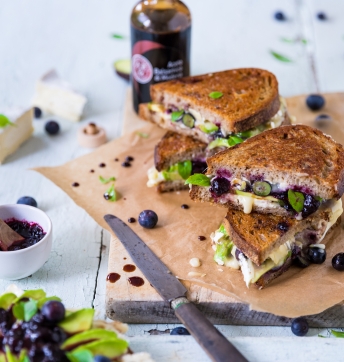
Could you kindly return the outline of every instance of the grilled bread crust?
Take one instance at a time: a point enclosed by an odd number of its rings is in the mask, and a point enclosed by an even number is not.
[[[175,180],[173,181],[164,181],[158,184],[157,187],[157,191],[160,193],[175,191],[186,190],[188,187],[188,185],[185,185],[185,181],[183,180]]]
[[[178,162],[182,162],[187,160],[196,159],[205,159],[205,150],[208,145],[189,136],[182,135],[171,131],[168,131],[162,138],[159,143],[155,147],[154,158],[155,162],[155,166],[158,171],[161,171],[168,168]]]
[[[340,198],[344,191],[344,147],[337,143],[329,136],[314,128],[303,125],[293,125],[280,127],[266,131],[249,139],[243,143],[221,152],[207,159],[208,168],[207,175],[215,175],[219,169],[225,169],[230,172],[233,177],[238,178],[245,177],[249,179],[256,178],[265,179],[272,183],[284,183],[290,186],[301,186],[307,189],[307,192],[325,199]]]
[[[213,122],[220,123],[223,130],[227,132],[240,132],[259,125],[276,114],[279,108],[280,104],[278,92],[278,83],[276,77],[271,73],[265,70],[254,68],[243,68],[177,79],[151,86],[151,97],[153,101],[162,104],[167,108],[172,105],[180,109],[186,109],[191,108],[202,114],[203,117]],[[213,91],[220,92],[224,95],[220,98],[214,99],[208,95]]]
[[[291,217],[253,213],[247,214],[237,210],[229,210],[224,220],[224,224],[230,238],[238,249],[239,249],[258,266],[262,264],[268,257],[272,250],[276,248],[293,238],[295,234],[307,228],[311,227],[316,228],[320,220],[329,221],[330,210],[320,210],[306,218],[301,220],[297,220]],[[279,225],[288,226],[288,230],[284,231],[279,228]]]

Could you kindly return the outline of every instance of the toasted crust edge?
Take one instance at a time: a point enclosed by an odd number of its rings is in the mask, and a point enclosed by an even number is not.
[[[177,191],[186,190],[188,189],[188,185],[185,185],[185,181],[183,180],[176,180],[174,181],[164,181],[158,184],[157,187],[157,191],[160,193]]]

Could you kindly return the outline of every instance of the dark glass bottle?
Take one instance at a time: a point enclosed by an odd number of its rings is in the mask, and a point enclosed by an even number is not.
[[[190,75],[191,16],[189,10],[181,1],[175,0],[145,0],[139,2],[134,8],[131,15],[131,34],[132,56],[132,79],[134,108],[137,113],[139,103],[145,103],[151,101],[149,89],[152,84]]]

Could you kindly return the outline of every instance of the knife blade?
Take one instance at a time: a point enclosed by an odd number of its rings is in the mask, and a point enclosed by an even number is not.
[[[125,223],[120,219],[113,215],[108,214],[103,217],[107,223],[122,243],[137,266],[165,301],[169,302],[179,320],[183,323],[192,335],[212,360],[218,362],[232,361],[239,362],[247,362],[247,359],[216,329],[204,315],[199,311],[195,305],[187,300],[186,295],[187,290],[183,285],[169,270],[165,265],[149,248],[135,232]]]

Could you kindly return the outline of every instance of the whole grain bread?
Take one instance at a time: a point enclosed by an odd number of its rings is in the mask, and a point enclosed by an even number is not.
[[[160,193],[176,191],[184,190],[188,188],[188,185],[185,185],[185,181],[183,180],[175,180],[173,181],[166,181],[160,182],[157,186],[157,191]]]
[[[160,171],[164,170],[178,162],[182,162],[188,160],[201,159],[205,159],[205,150],[208,145],[189,136],[182,135],[171,131],[168,131],[162,138],[159,142],[155,147],[154,156],[156,170]]]
[[[286,242],[293,239],[296,234],[308,228],[317,229],[321,220],[328,221],[330,217],[330,209],[322,209],[302,220],[297,220],[291,217],[253,213],[249,214],[245,214],[241,211],[230,209],[227,214],[224,220],[224,225],[230,238],[238,249],[239,249],[253,262],[259,266],[265,261],[273,250]]]

